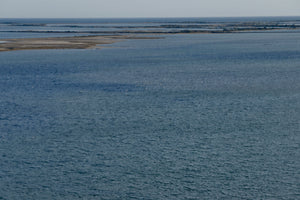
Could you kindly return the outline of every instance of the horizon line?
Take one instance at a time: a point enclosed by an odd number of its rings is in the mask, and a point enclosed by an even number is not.
[[[162,19],[183,18],[259,18],[278,17],[300,17],[300,15],[278,15],[280,16],[274,15],[270,15],[268,16],[209,16],[205,17],[205,16],[198,17],[192,16],[194,17],[183,17],[177,16],[179,17],[174,16],[170,17],[0,17],[0,19]]]

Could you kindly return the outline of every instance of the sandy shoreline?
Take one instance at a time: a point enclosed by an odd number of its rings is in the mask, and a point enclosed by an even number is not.
[[[145,25],[147,24],[125,25],[123,26],[111,24],[108,26],[101,25],[63,24],[53,25],[45,29],[40,29],[36,30],[31,26],[38,27],[47,27],[47,24],[5,23],[9,27],[19,26],[32,27],[27,29],[16,29],[0,30],[0,33],[37,33],[41,34],[48,33],[77,34],[85,34],[90,36],[76,36],[56,37],[42,38],[4,39],[0,40],[0,51],[28,50],[33,49],[77,49],[100,48],[104,44],[111,44],[120,40],[133,39],[155,39],[162,38],[160,36],[175,34],[220,34],[254,32],[258,31],[262,32],[275,31],[300,30],[300,21],[267,21],[221,22],[213,22],[209,23],[205,22],[182,22],[157,24]],[[58,28],[65,28],[65,30],[56,29]],[[93,36],[92,34],[98,34]],[[75,30],[70,29],[75,28]]]
[[[216,34],[237,33],[257,31],[267,32],[271,30],[295,30],[300,27],[294,29],[290,29],[290,27],[282,28],[274,27],[271,29],[266,29],[258,27],[239,28],[235,28],[229,29],[222,29],[222,31],[208,30],[183,30],[167,32],[163,31],[159,31],[155,32],[151,31],[135,31],[115,32],[111,32],[111,35],[91,36],[79,36],[61,37],[39,38],[29,38],[7,39],[3,39],[0,43],[0,51],[30,50],[39,49],[77,49],[100,48],[104,44],[111,44],[121,40],[130,39],[156,39],[163,38],[156,35],[164,36],[162,35],[179,34]],[[50,31],[37,31],[40,32],[47,33]],[[24,32],[36,32],[34,31],[21,31]],[[86,32],[89,33],[95,33],[93,32]],[[55,34],[58,31],[54,31]],[[122,33],[123,35],[118,35]]]
[[[125,36],[84,36],[64,37],[42,38],[33,38],[11,39],[6,39],[0,42],[0,51],[8,51],[23,50],[46,49],[77,49],[100,48],[96,45],[100,45],[107,44],[111,44],[121,40],[130,39],[157,39],[160,37],[140,37],[124,35]]]

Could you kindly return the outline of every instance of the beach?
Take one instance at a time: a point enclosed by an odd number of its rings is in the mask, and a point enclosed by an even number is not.
[[[22,50],[45,49],[80,49],[97,48],[101,47],[97,45],[111,44],[117,41],[128,39],[156,39],[159,37],[142,37],[130,36],[124,35],[126,36],[90,36],[68,37],[45,38],[30,38],[12,39],[8,39],[4,41],[0,41],[0,51],[7,51]]]

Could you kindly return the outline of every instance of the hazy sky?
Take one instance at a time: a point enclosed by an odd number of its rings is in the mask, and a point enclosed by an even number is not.
[[[89,17],[93,18],[132,17],[212,17],[241,16],[300,16],[300,0],[0,0],[0,18],[20,18],[24,17],[31,18],[72,18]]]

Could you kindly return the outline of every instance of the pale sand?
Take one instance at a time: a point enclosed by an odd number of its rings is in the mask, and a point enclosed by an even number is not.
[[[125,36],[88,36],[68,37],[46,38],[36,38],[14,39],[5,39],[5,41],[0,42],[0,51],[7,51],[22,50],[45,49],[81,49],[96,48],[100,47],[96,45],[107,44],[111,44],[118,41],[126,39],[157,39],[160,37],[140,37],[124,35]]]

